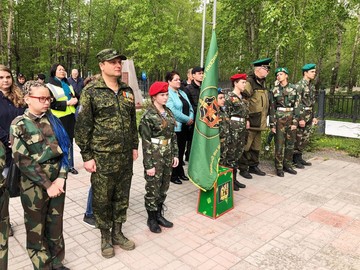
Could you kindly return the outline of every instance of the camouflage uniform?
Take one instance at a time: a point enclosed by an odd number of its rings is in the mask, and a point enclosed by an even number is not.
[[[62,151],[55,136],[54,132],[46,114],[39,117],[32,115],[27,109],[24,114],[14,119],[10,128],[10,138],[13,154],[13,158],[22,173],[21,186],[21,200],[24,211],[25,224],[27,235],[27,250],[33,265],[34,269],[51,269],[61,267],[65,254],[65,248],[63,234],[63,215],[65,195],[63,192],[60,196],[54,198],[50,198],[47,193],[46,189],[50,187],[53,181],[58,178],[62,178],[66,179],[67,175],[66,169],[60,166]]]
[[[233,92],[228,92],[230,93],[225,93],[225,122],[223,118],[220,125],[220,141],[224,141],[221,146],[220,164],[226,166],[236,169],[238,168],[240,158],[243,152],[244,148],[246,144],[247,137],[246,122],[248,119],[248,103],[243,99],[239,97]]]
[[[5,148],[1,141],[0,143],[0,269],[5,270],[7,269],[8,261],[8,249],[9,223],[9,194],[5,186],[5,179],[2,173],[5,166],[5,161],[6,157]]]
[[[146,182],[145,187],[146,191],[145,200],[145,208],[150,211],[157,211],[159,205],[165,201],[167,192],[169,188],[172,170],[172,166],[173,158],[178,156],[178,151],[176,135],[174,131],[175,123],[175,119],[170,110],[166,108],[166,112],[164,116],[160,116],[156,108],[152,104],[143,115],[139,127],[139,132],[142,138],[143,156],[143,163],[145,171],[145,178]],[[155,167],[155,175],[151,176],[147,175],[146,171]],[[163,143],[157,140],[166,140],[166,145]],[[166,120],[166,126],[164,126],[163,120]]]
[[[299,108],[299,100],[295,86],[295,85],[289,83],[285,87],[278,85],[271,89],[270,94],[270,128],[276,128],[275,139],[275,167],[278,171],[282,171],[284,166],[291,168],[296,134],[296,130],[291,130],[291,125],[298,126]]]
[[[91,182],[93,189],[93,209],[97,227],[104,230],[111,229],[114,223],[120,224],[126,222],[126,213],[129,203],[129,197],[133,168],[132,150],[138,148],[138,140],[136,124],[136,114],[133,90],[127,85],[118,79],[119,88],[117,93],[108,88],[102,77],[101,77],[83,89],[80,101],[79,115],[75,127],[75,140],[81,150],[81,154],[85,162],[94,159],[96,163],[96,172],[91,174]]]
[[[304,149],[308,144],[311,130],[312,122],[314,115],[314,105],[316,100],[315,95],[315,87],[308,80],[302,79],[297,83],[297,87],[300,100],[300,106],[299,104],[300,114],[299,121],[304,119],[305,123],[305,127],[298,127],[296,135],[296,141],[294,151],[294,153],[302,153]]]

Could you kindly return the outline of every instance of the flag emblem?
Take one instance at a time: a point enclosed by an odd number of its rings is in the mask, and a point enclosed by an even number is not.
[[[199,120],[205,123],[208,127],[213,128],[218,128],[219,126],[219,122],[220,120],[218,112],[219,110],[215,96],[210,96],[212,97],[206,97],[205,100],[199,100],[199,104],[201,104],[199,109],[200,115]]]

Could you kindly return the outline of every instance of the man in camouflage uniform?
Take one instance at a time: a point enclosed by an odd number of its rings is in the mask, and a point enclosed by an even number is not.
[[[143,157],[143,163],[145,171],[145,178],[146,182],[145,186],[146,192],[145,197],[145,207],[148,213],[148,219],[147,224],[151,232],[158,233],[162,232],[159,225],[168,228],[173,227],[173,223],[165,219],[162,214],[163,207],[167,194],[169,188],[172,171],[172,167],[178,164],[178,150],[176,134],[174,130],[176,123],[175,119],[172,113],[165,105],[168,98],[168,83],[164,82],[155,82],[149,89],[149,94],[152,99],[152,103],[147,109],[140,120],[139,131],[142,139]],[[163,105],[159,101],[164,103]]]
[[[298,124],[299,110],[299,101],[295,85],[288,83],[288,76],[289,72],[287,68],[278,67],[275,71],[275,75],[277,79],[276,84],[270,91],[270,126],[271,130],[275,135],[275,168],[279,177],[284,177],[284,171],[293,174],[297,173],[292,167],[292,159],[296,134],[296,129]]]
[[[316,125],[318,122],[317,118],[315,117],[314,106],[316,100],[315,93],[315,88],[311,81],[315,79],[316,73],[316,64],[305,64],[302,68],[303,75],[303,79],[298,82],[297,85],[300,101],[300,109],[299,126],[297,130],[295,147],[294,150],[293,159],[294,163],[297,168],[304,168],[304,165],[310,167],[311,163],[304,160],[302,156],[303,151],[308,144],[312,125]]]
[[[9,225],[10,227],[9,220],[9,194],[5,186],[5,179],[2,173],[5,166],[5,161],[6,157],[4,145],[0,141],[0,269],[7,270],[8,262],[8,247]]]
[[[249,115],[250,125],[248,137],[244,152],[240,160],[239,168],[240,170],[240,175],[250,180],[252,177],[251,173],[264,176],[265,172],[261,171],[259,167],[259,158],[261,147],[261,132],[267,129],[267,118],[269,107],[268,89],[266,87],[266,76],[269,74],[271,58],[265,58],[252,62],[254,68],[254,72],[250,74],[247,79],[247,83],[243,95],[249,102]]]
[[[225,92],[225,103],[224,108],[226,125],[220,123],[220,140],[223,140],[222,136],[225,136],[225,140],[224,144],[220,146],[224,152],[220,156],[220,164],[229,167],[233,169],[233,174],[234,190],[237,191],[241,188],[245,188],[247,186],[237,181],[236,176],[240,158],[243,152],[247,137],[247,128],[249,127],[248,116],[248,103],[243,99],[242,94],[244,90],[246,82],[246,74],[236,74],[230,77],[234,91]]]
[[[124,236],[122,232],[122,225],[127,219],[126,213],[129,203],[130,186],[133,173],[133,162],[138,156],[138,140],[136,124],[136,116],[134,95],[132,89],[121,81],[122,60],[127,58],[113,49],[104,49],[97,54],[101,75],[99,79],[89,84],[82,92],[78,117],[75,129],[75,139],[81,150],[81,154],[84,161],[84,168],[91,173],[91,182],[93,190],[93,209],[97,227],[101,230],[101,249],[103,257],[108,258],[115,256],[113,245],[117,245],[126,250],[131,250],[135,248],[135,243]]]
[[[33,81],[33,85],[26,89],[24,98],[29,107],[24,114],[14,119],[10,128],[10,140],[12,147],[13,160],[21,171],[20,195],[21,201],[24,211],[25,225],[27,237],[26,249],[33,265],[34,269],[44,270],[57,269],[68,269],[62,264],[65,254],[65,247],[63,235],[63,216],[65,197],[65,183],[67,176],[68,167],[62,164],[63,152],[50,118],[57,120],[59,126],[62,127],[60,122],[49,110],[51,100],[50,91],[41,83]],[[33,110],[34,106],[45,108],[42,110]],[[65,135],[68,149],[70,145],[68,137]],[[63,130],[63,134],[67,133]]]

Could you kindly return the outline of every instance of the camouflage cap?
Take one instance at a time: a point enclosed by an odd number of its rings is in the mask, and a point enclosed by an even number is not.
[[[127,58],[127,57],[118,53],[118,51],[112,48],[108,48],[108,49],[101,50],[96,56],[99,62],[102,62],[111,60],[116,58],[120,58],[122,60],[126,60]]]
[[[276,77],[277,73],[282,72],[287,73],[285,74],[289,74],[289,70],[285,67],[278,67],[277,69],[276,67],[275,74]]]

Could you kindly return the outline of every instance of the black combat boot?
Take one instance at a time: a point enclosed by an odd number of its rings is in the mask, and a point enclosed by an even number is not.
[[[282,171],[287,172],[291,174],[296,175],[297,173],[294,169],[289,166],[285,166],[284,164],[283,169],[284,170]]]
[[[101,252],[102,256],[106,258],[110,258],[115,256],[115,254],[113,246],[111,243],[111,236],[110,229],[101,229]]]
[[[257,166],[249,166],[249,173],[255,174],[261,176],[265,176],[266,174],[265,172],[261,171],[259,167]]]
[[[305,166],[301,163],[300,159],[301,153],[294,153],[293,156],[293,162],[295,167],[301,169],[305,168],[303,167]]]
[[[113,224],[112,233],[111,231],[112,241],[113,245],[119,245],[120,247],[121,248],[125,250],[131,250],[135,249],[135,243],[127,238],[126,238],[122,232],[122,223],[114,222]]]
[[[277,176],[282,177],[284,177],[284,173],[283,170],[277,170]]]
[[[162,226],[168,228],[169,228],[173,227],[173,223],[164,218],[163,214],[164,212],[164,205],[165,204],[161,203],[159,205],[158,203],[158,208],[156,213],[157,223]]]
[[[252,175],[247,171],[240,171],[239,175],[247,179],[252,179]]]
[[[241,183],[236,179],[237,177],[237,169],[235,168],[233,168],[233,178],[234,186],[234,190],[237,191],[240,189],[238,188],[246,188],[246,185]]]
[[[300,153],[299,156],[299,161],[302,165],[306,166],[310,166],[313,164],[310,162],[305,161],[302,157],[302,153]]]
[[[161,233],[161,229],[157,221],[157,211],[151,211],[147,210],[148,216],[147,224],[151,232],[156,233]]]

